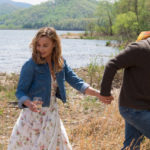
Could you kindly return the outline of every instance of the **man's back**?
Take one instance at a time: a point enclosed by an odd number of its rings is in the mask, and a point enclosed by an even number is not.
[[[127,48],[114,58],[110,60],[106,66],[105,72],[102,80],[101,87],[101,94],[106,96],[110,95],[111,85],[113,78],[115,74],[118,69],[124,68],[124,74],[123,81],[120,94],[119,99],[120,106],[126,106],[131,108],[140,109],[150,109],[150,39],[146,39],[148,40],[144,40],[130,44]]]

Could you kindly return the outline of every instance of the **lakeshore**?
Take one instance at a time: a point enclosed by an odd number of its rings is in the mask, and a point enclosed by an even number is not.
[[[123,38],[114,36],[99,35],[95,34],[91,35],[90,34],[85,32],[86,33],[73,33],[69,32],[67,33],[62,34],[59,36],[63,39],[82,39],[97,40],[107,40],[105,44],[105,46],[116,47],[120,50],[124,49],[126,46],[132,42],[130,38],[129,42],[128,40],[126,41],[120,40]],[[133,41],[135,40],[133,39],[132,39]]]

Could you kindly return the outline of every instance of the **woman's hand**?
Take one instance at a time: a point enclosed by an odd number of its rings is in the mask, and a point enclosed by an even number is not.
[[[38,105],[42,105],[43,102],[41,101],[33,101],[33,102],[29,100],[27,100],[24,102],[24,106],[25,104],[31,111],[36,112],[40,112],[39,108],[38,110]]]

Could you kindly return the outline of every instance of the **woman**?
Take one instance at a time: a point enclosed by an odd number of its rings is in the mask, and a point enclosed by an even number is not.
[[[72,149],[70,144],[64,127],[62,122],[59,117],[57,104],[56,97],[60,98],[64,102],[66,102],[66,97],[65,86],[64,81],[67,81],[72,87],[85,94],[91,95],[99,97],[99,92],[92,88],[75,74],[68,66],[65,60],[62,56],[61,49],[61,45],[59,37],[56,32],[54,28],[44,27],[46,28],[41,28],[33,39],[31,45],[33,51],[32,54],[32,58],[27,61],[23,66],[21,72],[16,94],[18,101],[19,108],[23,109],[13,129],[8,148],[8,150],[64,150],[70,150]],[[42,108],[38,108],[38,104],[42,104]],[[40,101],[36,100],[40,98]]]

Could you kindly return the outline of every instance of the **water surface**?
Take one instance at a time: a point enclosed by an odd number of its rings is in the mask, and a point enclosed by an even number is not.
[[[29,47],[29,45],[34,35],[36,34],[37,30],[0,30],[0,72],[8,72],[6,73],[20,72],[21,67],[24,63],[26,61],[31,57],[31,50]],[[66,59],[69,65],[73,68],[85,67],[86,66],[97,57],[97,61],[100,65],[102,63],[104,64],[109,60],[111,56],[116,54],[118,51],[118,49],[110,47],[106,47],[105,44],[106,44],[106,40],[94,40],[74,39],[62,39],[62,45],[63,55]],[[69,32],[74,33],[80,33],[80,31],[57,31],[59,35],[62,34]]]

